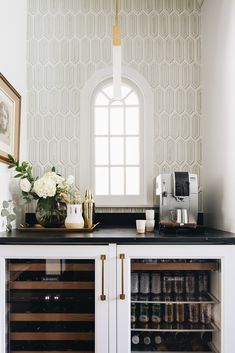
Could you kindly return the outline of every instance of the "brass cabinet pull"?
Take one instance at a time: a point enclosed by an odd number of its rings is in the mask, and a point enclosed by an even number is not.
[[[106,255],[101,255],[100,258],[102,262],[101,275],[101,290],[102,294],[101,292],[100,299],[101,301],[105,301],[106,299],[106,295],[104,293],[104,262],[106,259]]]
[[[120,298],[121,300],[125,300],[124,287],[124,264],[125,254],[120,254],[121,264],[121,291]]]

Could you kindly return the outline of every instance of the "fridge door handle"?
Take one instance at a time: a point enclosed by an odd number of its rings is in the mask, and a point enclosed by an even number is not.
[[[121,262],[121,291],[120,298],[121,300],[125,300],[124,287],[124,266],[125,254],[120,254],[120,257],[119,255]]]
[[[100,299],[101,301],[105,301],[106,299],[106,295],[104,293],[104,284],[105,280],[104,276],[105,278],[104,271],[104,262],[106,259],[106,255],[102,255],[100,256],[101,262],[101,292]]]

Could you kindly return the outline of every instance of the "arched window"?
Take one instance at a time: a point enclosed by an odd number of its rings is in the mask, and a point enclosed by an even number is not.
[[[92,188],[97,206],[131,206],[129,207],[152,205],[153,201],[153,125],[152,92],[145,80],[137,72],[133,81],[128,73],[123,70],[124,76],[122,80],[122,97],[120,101],[113,100],[113,88],[110,74],[100,79],[104,72],[97,74],[88,81],[81,95],[81,134],[80,183],[82,191],[87,187]]]
[[[143,140],[142,136],[143,128],[143,121],[140,97],[135,87],[126,81],[122,85],[122,99],[118,101],[113,100],[113,87],[111,82],[106,82],[99,86],[94,95],[93,104],[93,122],[92,126],[93,138],[93,166],[94,194],[96,198],[111,196],[114,197],[128,197],[128,199],[132,196],[140,196],[142,192],[143,180],[142,172],[143,158]]]

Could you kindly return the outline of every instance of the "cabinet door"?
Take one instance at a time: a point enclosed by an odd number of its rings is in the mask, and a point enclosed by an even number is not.
[[[28,245],[11,246],[3,245],[0,249],[1,272],[0,277],[1,284],[0,293],[1,302],[0,339],[1,353],[28,353],[57,352],[64,353],[69,351],[79,353],[108,353],[108,307],[109,293],[108,274],[109,246],[80,246],[74,245],[52,246],[38,245],[34,246]]]
[[[146,351],[177,352],[196,352],[233,353],[235,344],[235,338],[232,330],[235,313],[234,297],[235,293],[235,286],[232,276],[235,266],[234,261],[235,247],[226,245],[166,245],[152,245],[117,246],[117,353],[125,353]]]

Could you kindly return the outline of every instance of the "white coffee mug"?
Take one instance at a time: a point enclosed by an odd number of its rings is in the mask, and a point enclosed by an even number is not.
[[[154,230],[155,224],[155,220],[146,220],[146,232],[153,232]]]
[[[147,220],[154,220],[155,216],[155,211],[152,209],[148,210],[145,211],[146,219]]]
[[[145,228],[146,220],[136,220],[136,227],[137,233],[143,234],[144,232],[145,234]]]

